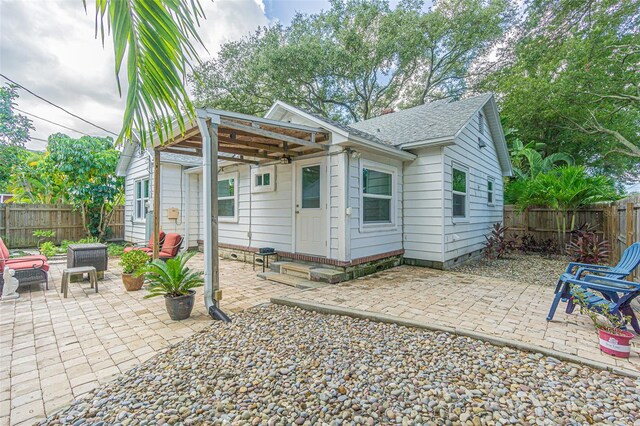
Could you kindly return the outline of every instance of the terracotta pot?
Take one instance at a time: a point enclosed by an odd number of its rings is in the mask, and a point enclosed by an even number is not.
[[[630,354],[630,340],[634,338],[634,334],[628,331],[620,330],[616,330],[616,334],[611,333],[604,330],[600,329],[599,334],[600,349],[606,353],[617,357],[628,358]]]
[[[165,296],[165,302],[167,311],[169,315],[172,320],[183,320],[189,318],[191,314],[192,310],[194,306],[195,296],[195,290],[189,290],[189,294],[177,297],[173,297]]]
[[[137,291],[141,289],[144,282],[144,277],[143,275],[136,277],[132,274],[126,274],[122,273],[122,280],[126,290],[129,291]]]

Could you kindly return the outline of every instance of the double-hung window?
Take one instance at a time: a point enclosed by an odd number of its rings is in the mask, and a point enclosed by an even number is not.
[[[220,219],[233,220],[237,219],[237,201],[236,176],[222,176],[222,179],[219,179],[217,188],[218,192],[218,215]]]
[[[392,204],[393,196],[393,174],[369,168],[362,168],[362,176],[363,224],[381,224],[393,222],[393,208]]]
[[[148,206],[149,196],[149,179],[141,179],[134,182],[135,199],[134,214],[135,220],[145,220],[147,214],[149,210],[149,204]]]
[[[463,219],[467,218],[467,189],[468,185],[467,178],[467,170],[454,165],[452,169],[452,212],[453,218]]]

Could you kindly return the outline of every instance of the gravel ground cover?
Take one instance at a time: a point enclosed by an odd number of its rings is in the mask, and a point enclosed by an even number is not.
[[[525,254],[516,253],[508,255],[508,258],[487,261],[482,260],[457,266],[454,271],[490,277],[519,281],[523,283],[550,286],[555,286],[559,276],[565,271],[569,261],[563,256],[555,255]]]
[[[331,424],[438,424],[495,425],[518,424],[640,424],[640,382],[537,354],[495,346],[473,339],[344,317],[324,315],[281,306],[269,305],[244,312],[234,317],[232,324],[216,324],[172,347],[41,423],[48,424],[150,425],[155,424]]]

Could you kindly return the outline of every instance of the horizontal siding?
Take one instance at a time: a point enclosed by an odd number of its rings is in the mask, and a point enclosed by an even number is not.
[[[359,159],[351,159],[349,163],[349,200],[352,211],[349,221],[351,239],[350,244],[351,248],[350,259],[356,259],[402,249],[402,215],[403,173],[402,162],[384,157],[366,153],[362,153]],[[395,221],[395,226],[387,229],[380,227],[375,230],[362,227],[360,222],[361,214],[361,169],[363,164],[368,161],[386,167],[390,167],[396,169],[395,186],[395,205],[392,210],[396,216]]]
[[[134,200],[135,202],[134,186],[136,180],[150,177],[151,166],[151,162],[147,153],[141,153],[137,151],[131,160],[128,167],[125,179],[125,228],[124,237],[125,241],[133,243],[140,243],[145,241],[146,237],[146,223],[134,221]]]
[[[404,180],[404,241],[405,257],[415,259],[434,261],[442,261],[442,169],[441,147],[419,149],[413,152],[418,157],[410,163],[405,163]]]
[[[220,243],[254,247],[271,247],[283,251],[291,251],[292,226],[292,200],[291,179],[293,167],[291,164],[286,165],[278,164],[276,168],[276,180],[275,191],[260,193],[251,193],[251,170],[249,165],[226,166],[221,174],[232,173],[238,173],[238,222],[226,222],[222,220],[219,223],[219,239]],[[200,221],[204,224],[204,206],[201,202],[200,212]],[[204,228],[200,226],[200,239],[203,239]],[[203,189],[201,184],[199,199],[203,198]]]
[[[452,259],[483,248],[485,240],[484,236],[489,233],[492,225],[503,220],[503,185],[502,174],[492,136],[489,132],[488,126],[485,121],[485,134],[481,136],[486,145],[483,149],[478,147],[478,124],[476,116],[464,129],[456,140],[456,144],[445,148],[445,168],[444,172],[445,186],[445,261]],[[452,215],[452,203],[451,180],[452,166],[455,162],[469,169],[467,194],[468,200],[468,216],[465,221],[453,220]],[[487,180],[491,177],[494,181],[494,202],[492,206],[487,203]]]

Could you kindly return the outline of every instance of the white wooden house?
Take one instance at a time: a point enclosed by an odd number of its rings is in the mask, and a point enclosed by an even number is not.
[[[489,93],[456,102],[438,101],[345,126],[282,102],[276,102],[266,116],[251,123],[254,128],[271,126],[309,134],[306,145],[292,148],[295,138],[284,136],[279,140],[272,135],[248,138],[241,147],[235,138],[251,119],[239,114],[208,110],[209,116],[221,117],[232,128],[219,138],[235,149],[221,147],[220,151],[235,154],[218,160],[218,200],[219,246],[228,255],[238,257],[264,247],[273,247],[284,258],[348,268],[394,259],[407,263],[442,268],[477,255],[492,224],[503,220],[503,176],[511,176],[511,165],[494,97]],[[205,167],[198,147],[204,139],[189,139],[185,135],[181,143],[160,153],[160,227],[166,232],[177,232],[185,236],[185,247],[195,247],[205,238],[210,221],[206,217]],[[117,174],[126,177],[125,239],[138,243],[148,238],[152,228],[147,216],[152,207],[153,153],[131,144],[124,147]],[[313,152],[302,150],[308,145],[322,148]],[[314,131],[322,132],[323,137],[314,139]]]

